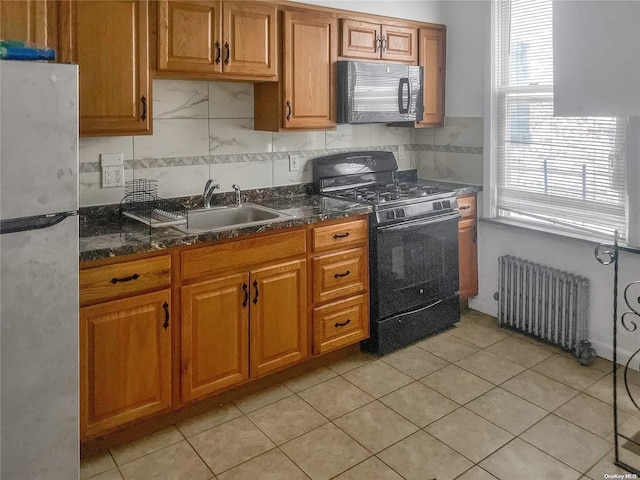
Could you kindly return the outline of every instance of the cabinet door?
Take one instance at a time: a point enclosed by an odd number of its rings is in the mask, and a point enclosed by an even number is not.
[[[341,19],[341,50],[340,55],[344,57],[349,57],[367,59],[380,59],[381,53],[381,30],[380,25],[371,23],[352,20]]]
[[[460,287],[460,294],[463,299],[478,295],[478,271],[477,248],[477,221],[474,219],[468,219],[459,221],[459,265]]]
[[[275,76],[277,72],[277,5],[241,2],[223,2],[223,72],[228,73],[248,75]]]
[[[148,0],[132,0],[86,1],[72,0],[61,3],[61,61],[79,64],[79,90],[80,136],[121,135],[151,133],[151,106],[148,49]]]
[[[81,435],[93,435],[170,407],[171,397],[171,334],[170,289],[80,308],[80,353]]]
[[[0,38],[6,39],[27,41],[41,48],[43,47],[56,48],[57,44],[57,4],[51,0],[1,0],[0,5]]]
[[[417,29],[408,27],[382,25],[382,37],[383,41],[381,58],[384,60],[394,60],[417,64]]]
[[[250,319],[250,375],[253,379],[292,364],[308,356],[306,305],[306,260],[298,260],[255,270],[250,272],[251,292]]]
[[[285,12],[283,29],[284,33],[283,60],[284,79],[282,112],[283,116],[283,129],[298,129],[331,128],[335,126],[335,79],[337,52],[337,23],[334,17],[311,12]]]
[[[221,3],[217,1],[195,1],[163,0],[158,3],[158,70],[163,71],[194,73],[220,73],[222,69],[222,47],[220,35],[220,17]]]
[[[418,124],[426,126],[442,125],[444,121],[445,79],[445,39],[446,31],[441,28],[420,29],[419,54],[419,65],[423,66],[424,75],[423,80],[423,97],[424,109],[423,120]]]
[[[249,279],[248,274],[240,274],[182,287],[182,400],[186,401],[207,395],[240,382],[248,378],[248,345]]]

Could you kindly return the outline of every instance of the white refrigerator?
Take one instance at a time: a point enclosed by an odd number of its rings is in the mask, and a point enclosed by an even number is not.
[[[30,62],[0,61],[0,479],[5,480],[73,480],[79,478],[78,315],[78,66]]]

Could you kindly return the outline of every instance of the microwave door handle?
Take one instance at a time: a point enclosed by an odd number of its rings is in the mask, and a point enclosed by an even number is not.
[[[404,114],[408,113],[409,109],[404,107],[403,94],[404,89],[404,85],[407,85],[408,89],[410,89],[409,82],[409,78],[401,78],[399,82],[398,93],[398,103],[399,113]]]

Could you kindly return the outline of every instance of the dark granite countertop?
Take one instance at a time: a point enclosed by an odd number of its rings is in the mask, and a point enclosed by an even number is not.
[[[440,180],[428,179],[417,179],[418,183],[422,185],[438,186],[449,189],[455,191],[458,196],[468,194],[478,193],[478,192],[482,191],[482,185],[466,184],[459,183]]]
[[[80,261],[95,260],[124,255],[154,251],[182,245],[189,245],[293,227],[313,223],[370,213],[372,208],[366,205],[332,199],[310,193],[309,186],[302,186],[298,188],[243,191],[243,201],[254,203],[286,213],[291,217],[279,219],[267,224],[192,235],[187,235],[171,227],[151,228],[139,222],[119,215],[117,205],[84,208],[80,210]],[[212,205],[233,205],[232,194],[218,194],[212,201]],[[202,197],[189,197],[178,200],[191,209],[201,207]]]
[[[417,169],[412,169],[408,170],[397,172],[396,177],[401,181],[418,183],[418,184],[445,188],[451,190],[455,191],[458,196],[468,194],[476,193],[482,191],[482,185],[460,183],[434,179],[418,178],[418,174]]]

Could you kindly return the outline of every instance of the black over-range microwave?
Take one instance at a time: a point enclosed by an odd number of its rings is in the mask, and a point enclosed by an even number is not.
[[[346,61],[337,61],[337,123],[383,123],[420,121],[423,117],[423,67],[383,63]]]

